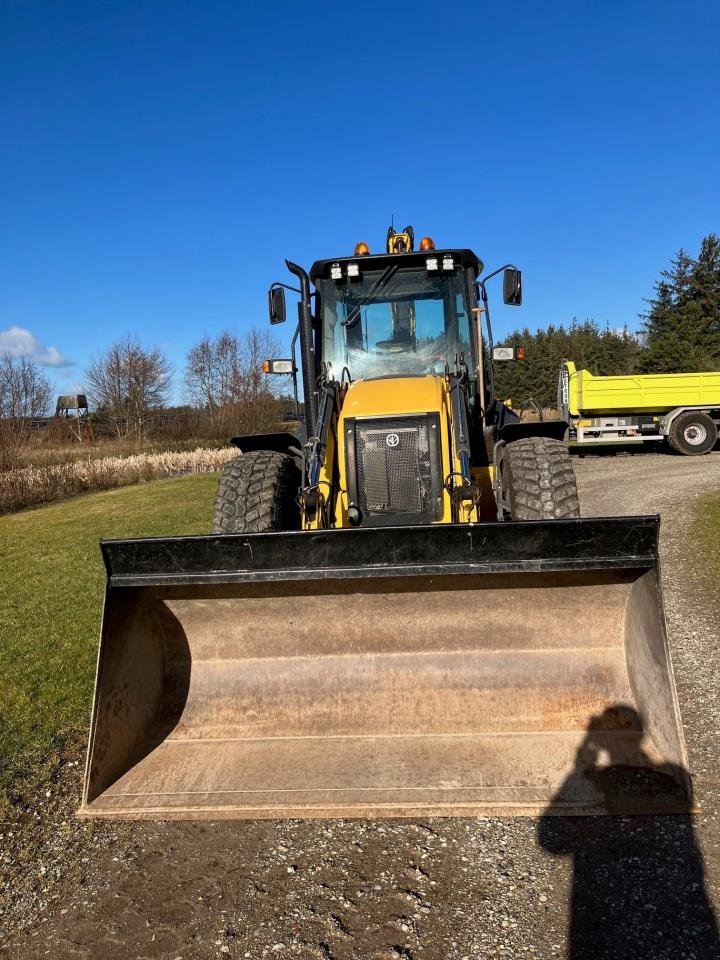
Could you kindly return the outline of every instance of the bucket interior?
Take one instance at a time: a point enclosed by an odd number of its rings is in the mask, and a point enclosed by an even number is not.
[[[214,585],[110,587],[106,600],[83,814],[124,818],[170,818],[576,814],[687,810],[690,798],[683,741],[660,609],[656,570],[622,570],[355,578]]]

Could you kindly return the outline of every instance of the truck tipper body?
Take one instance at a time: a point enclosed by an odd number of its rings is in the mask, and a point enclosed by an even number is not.
[[[578,370],[572,361],[564,361],[560,371],[558,391],[558,406],[563,416],[570,424],[570,438],[580,443],[623,442],[642,440],[664,440],[678,452],[689,455],[708,453],[716,444],[720,422],[720,372],[693,372],[689,373],[611,376],[594,376],[587,370]]]

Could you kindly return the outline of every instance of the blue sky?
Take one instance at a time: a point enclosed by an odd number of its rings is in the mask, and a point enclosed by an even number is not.
[[[637,314],[659,271],[681,245],[695,253],[703,235],[720,229],[720,4],[710,2],[441,4],[240,3],[221,0],[0,0],[0,348],[22,350],[44,363],[60,389],[81,385],[88,357],[128,332],[167,351],[181,376],[186,350],[204,334],[266,324],[266,286],[284,275],[284,256],[308,265],[316,258],[350,253],[357,239],[381,249],[391,214],[443,246],[471,246],[490,268],[512,260],[524,269],[524,307],[495,309],[496,340],[516,325],[542,326],[591,316],[614,327],[637,324]]]

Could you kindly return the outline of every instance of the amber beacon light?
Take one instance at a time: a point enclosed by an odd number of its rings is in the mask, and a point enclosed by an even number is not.
[[[355,245],[354,256],[360,256],[369,255],[370,251],[366,242],[360,242]]]
[[[420,251],[430,250],[434,250],[435,246],[434,241],[428,235],[422,238],[420,245]]]

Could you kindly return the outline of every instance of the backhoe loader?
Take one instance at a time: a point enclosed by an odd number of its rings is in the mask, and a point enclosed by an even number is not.
[[[296,432],[234,437],[240,455],[226,465],[219,486],[211,536],[102,542],[107,584],[82,815],[124,818],[231,818],[642,813],[690,809],[691,789],[660,599],[656,517],[582,519],[563,422],[524,422],[493,396],[493,365],[509,352],[493,346],[486,282],[502,272],[505,304],[521,304],[522,274],[512,264],[484,276],[481,260],[469,249],[438,249],[428,236],[418,246],[410,227],[389,233],[383,254],[358,243],[354,255],[316,261],[309,272],[286,260],[296,284],[274,283],[269,292],[270,323],[285,321],[285,290],[298,293],[298,322],[289,359],[268,360],[265,370],[292,378],[302,428]],[[603,772],[610,760],[625,773],[609,793]]]

